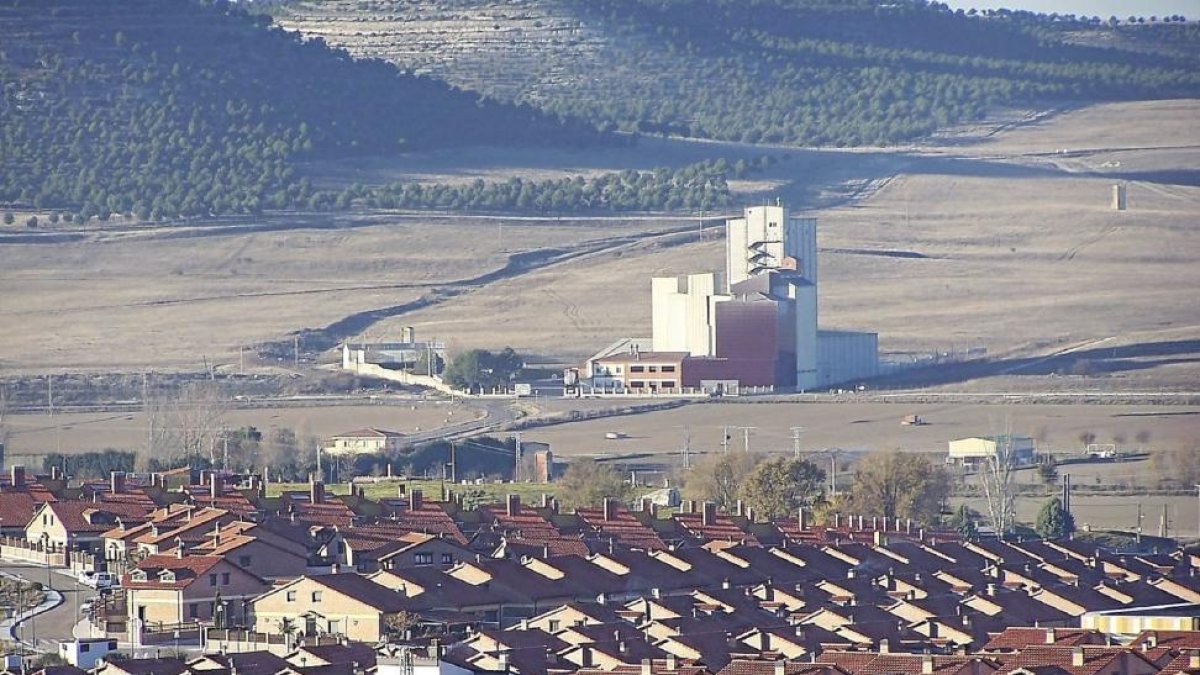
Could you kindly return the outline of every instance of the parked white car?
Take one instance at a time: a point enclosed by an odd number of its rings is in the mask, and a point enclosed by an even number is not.
[[[107,572],[100,572],[84,571],[79,574],[78,581],[81,584],[94,589],[104,589],[120,586],[120,576]]]

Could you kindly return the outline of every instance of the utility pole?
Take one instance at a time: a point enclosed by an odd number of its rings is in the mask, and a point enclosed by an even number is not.
[[[722,426],[722,439],[721,444],[723,453],[728,454],[730,436],[729,435],[729,426]]]
[[[148,389],[148,377],[147,373],[143,372],[142,381],[142,392],[143,412],[147,419],[147,446],[146,444],[147,457],[153,457],[154,417],[149,408]]]
[[[1136,539],[1139,544],[1141,542],[1143,517],[1142,504],[1139,502],[1137,505],[1137,518]]]
[[[690,458],[690,428],[688,428],[685,433],[685,440],[683,448],[683,464],[685,469],[691,469]]]
[[[451,441],[450,463],[451,481],[453,484],[457,484],[456,455],[456,441]]]
[[[800,441],[801,435],[805,430],[803,427],[795,426],[797,427],[791,427],[794,455],[794,459],[800,459],[801,451]]]
[[[519,432],[515,434],[514,447],[514,482],[520,481],[522,472],[522,462],[523,456],[521,438],[521,436]]]
[[[294,355],[294,369],[298,371],[299,369],[298,363],[299,359],[299,336],[295,335],[293,339]]]
[[[244,345],[239,344],[239,374],[244,374]]]
[[[841,450],[834,448],[829,450],[831,457],[830,486],[830,492],[831,496],[837,495],[837,485],[836,481],[837,471],[837,463],[836,461],[837,455]]]
[[[1160,522],[1159,535],[1162,538],[1166,538],[1168,529],[1168,505],[1164,503]]]

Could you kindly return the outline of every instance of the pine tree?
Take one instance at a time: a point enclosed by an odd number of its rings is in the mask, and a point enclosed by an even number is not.
[[[1055,497],[1045,503],[1038,514],[1035,525],[1035,529],[1040,536],[1047,539],[1063,538],[1075,531],[1073,516],[1064,509],[1060,498]]]

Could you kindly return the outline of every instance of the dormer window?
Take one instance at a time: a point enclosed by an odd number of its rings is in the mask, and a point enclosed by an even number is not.
[[[159,575],[159,581],[166,583],[172,583],[176,582],[176,577],[175,573],[171,570],[162,570]]]
[[[147,581],[147,573],[143,570],[136,570],[131,573],[131,579],[134,581],[143,582]]]

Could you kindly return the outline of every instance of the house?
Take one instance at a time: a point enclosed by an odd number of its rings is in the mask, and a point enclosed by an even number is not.
[[[103,545],[102,535],[121,523],[140,523],[146,519],[150,510],[144,503],[104,502],[98,497],[92,500],[63,500],[44,503],[35,512],[25,529],[25,539],[31,544],[78,550],[99,550]]]
[[[279,633],[285,624],[293,626],[299,635],[336,634],[357,641],[376,642],[388,632],[388,618],[411,608],[414,604],[404,595],[357,574],[326,574],[302,577],[264,593],[250,602],[251,610],[256,630],[267,633]]]
[[[195,622],[213,623],[224,625],[245,625],[248,618],[248,601],[269,588],[269,583],[219,556],[205,555],[189,555],[181,545],[171,554],[149,555],[122,579],[130,625],[151,628]]]
[[[369,427],[334,435],[329,440],[324,450],[332,455],[371,454],[398,451],[404,446],[404,435],[398,432]]]

